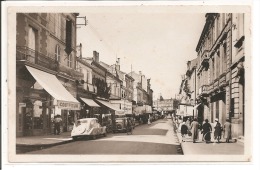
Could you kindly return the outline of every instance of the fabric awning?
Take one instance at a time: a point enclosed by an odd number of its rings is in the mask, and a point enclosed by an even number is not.
[[[124,111],[116,107],[110,103],[105,101],[100,100],[96,100],[99,102],[103,105],[113,110],[118,111]]]
[[[58,101],[54,104],[58,106],[58,108],[62,109],[75,110],[80,110],[80,104],[66,89],[60,82],[55,75],[50,74],[34,68],[27,66],[26,67],[31,74],[40,85],[53,97]]]
[[[89,106],[92,107],[100,107],[96,102],[91,99],[83,98],[80,97],[81,100]]]
[[[196,110],[199,105],[200,107],[201,103],[200,103],[196,105],[195,105],[193,109],[194,110]]]

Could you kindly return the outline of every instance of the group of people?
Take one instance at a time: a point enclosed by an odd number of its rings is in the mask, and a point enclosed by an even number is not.
[[[186,121],[187,122],[183,122],[181,126],[181,131],[182,137],[185,137],[187,135],[191,136],[191,138],[194,144],[198,139],[199,137],[199,131],[201,128],[201,134],[203,135],[202,140],[203,141],[207,142],[205,143],[210,143],[211,141],[211,134],[213,130],[211,125],[208,120],[209,119],[205,119],[201,127],[199,123],[198,124],[197,118],[194,118],[194,119],[191,123],[189,117]],[[215,119],[214,128],[214,137],[215,141],[219,143],[222,135],[222,130],[224,133],[223,137],[225,138],[227,143],[229,143],[231,138],[231,124],[228,118],[225,123],[222,127],[218,119]]]

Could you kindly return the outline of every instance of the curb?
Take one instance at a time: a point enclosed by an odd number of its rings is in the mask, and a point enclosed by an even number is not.
[[[16,144],[16,149],[17,153],[24,153],[37,150],[45,149],[51,147],[60,145],[69,143],[73,142],[72,138],[71,140],[64,141],[48,144]]]

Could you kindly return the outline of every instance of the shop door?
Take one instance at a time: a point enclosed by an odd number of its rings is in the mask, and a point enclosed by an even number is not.
[[[26,136],[32,136],[33,134],[33,106],[31,102],[29,101],[27,101],[26,104],[26,108],[24,109],[22,109],[23,115],[23,135]]]

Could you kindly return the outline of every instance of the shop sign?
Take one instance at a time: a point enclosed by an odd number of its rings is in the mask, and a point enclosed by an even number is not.
[[[61,109],[76,110],[80,110],[80,103],[74,103],[63,101],[58,100],[57,103],[58,108]]]

